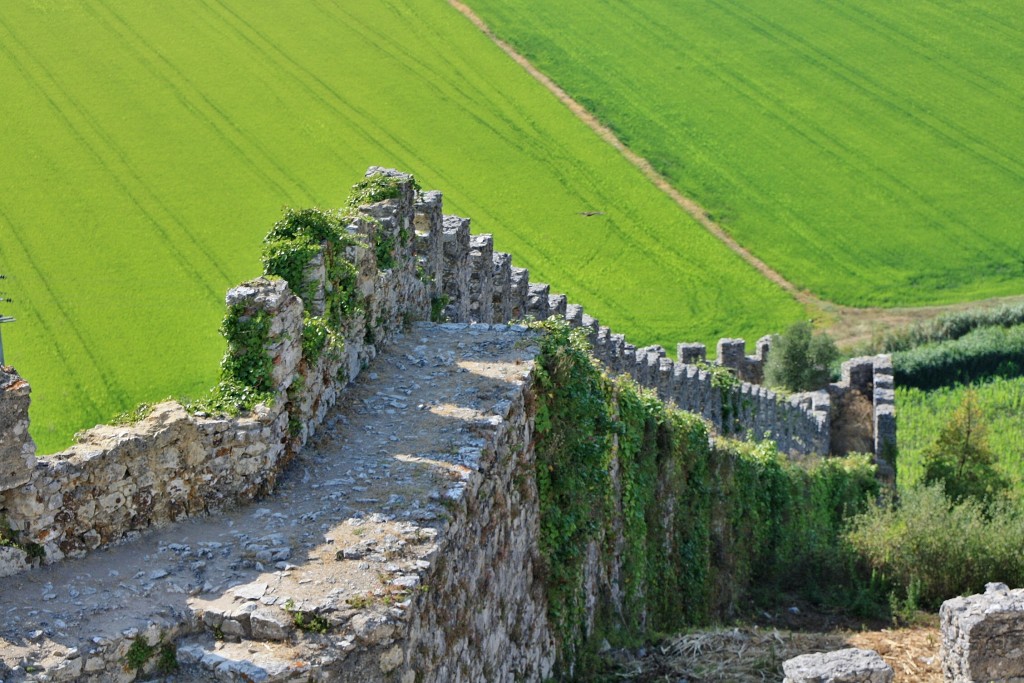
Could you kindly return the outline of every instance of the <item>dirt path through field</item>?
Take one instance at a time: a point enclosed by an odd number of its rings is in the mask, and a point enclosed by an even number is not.
[[[814,319],[824,323],[824,327],[841,346],[851,346],[869,340],[874,335],[946,312],[1024,302],[1024,295],[998,298],[940,306],[896,308],[858,308],[840,305],[820,298],[808,291],[799,288],[732,238],[697,202],[683,195],[652,167],[649,161],[632,151],[605,125],[509,44],[497,37],[487,24],[469,7],[458,0],[448,0],[449,4],[469,20],[507,55],[554,95],[577,117],[605,141],[617,150],[655,185],[704,228],[765,277],[782,288],[807,308],[808,312]]]
[[[812,294],[800,290],[767,264],[756,257],[737,242],[715,222],[709,218],[707,213],[698,203],[683,195],[655,170],[647,160],[631,150],[607,127],[510,45],[496,36],[486,23],[467,6],[457,0],[449,0],[449,4],[465,16],[512,59],[553,94],[578,118],[618,151],[656,186],[671,198],[687,213],[767,278],[780,286],[802,303],[811,304],[817,300]]]

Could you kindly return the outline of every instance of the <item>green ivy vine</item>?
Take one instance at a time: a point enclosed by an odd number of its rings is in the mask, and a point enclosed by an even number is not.
[[[349,209],[357,209],[361,206],[375,203],[389,199],[401,197],[401,184],[405,178],[394,176],[390,176],[380,173],[375,173],[359,181],[352,186],[345,207]],[[415,191],[421,188],[412,177],[412,186]]]
[[[868,496],[878,490],[869,461],[855,458],[835,467],[830,460],[809,469],[787,462],[770,442],[746,444],[719,437],[710,442],[707,423],[697,416],[674,410],[626,377],[608,378],[591,357],[585,330],[572,330],[563,320],[551,319],[530,325],[543,333],[534,371],[536,476],[540,513],[540,547],[549,618],[561,644],[558,677],[589,680],[601,665],[593,647],[605,638],[614,645],[635,644],[658,632],[669,632],[727,614],[757,587],[781,586],[819,593],[852,583],[853,563],[844,564],[840,533],[846,516],[862,508]],[[598,595],[595,614],[588,615],[585,579],[587,552],[596,543],[603,567],[617,566],[622,600],[612,605],[607,595]],[[583,633],[589,615],[595,617],[593,633]]]

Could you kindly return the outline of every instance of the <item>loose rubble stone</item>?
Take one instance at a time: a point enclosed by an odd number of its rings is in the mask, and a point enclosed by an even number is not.
[[[830,652],[800,655],[784,662],[783,669],[785,677],[784,683],[890,683],[893,679],[894,671],[875,651],[853,648]]]

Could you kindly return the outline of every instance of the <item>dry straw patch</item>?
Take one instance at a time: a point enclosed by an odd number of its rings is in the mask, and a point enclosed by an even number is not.
[[[930,683],[941,683],[943,679],[939,652],[941,639],[939,629],[932,627],[917,627],[850,634],[846,641],[852,646],[875,650],[892,666],[895,672],[895,681]]]

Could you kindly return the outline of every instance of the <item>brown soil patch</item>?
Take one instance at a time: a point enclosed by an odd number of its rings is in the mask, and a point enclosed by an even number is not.
[[[657,187],[710,233],[765,277],[786,291],[807,308],[809,314],[843,347],[850,347],[869,341],[875,336],[946,312],[1024,302],[1024,296],[1012,296],[951,305],[909,308],[858,308],[839,305],[822,299],[810,292],[799,288],[732,238],[719,224],[710,218],[707,211],[692,199],[683,195],[652,167],[649,161],[631,150],[605,125],[509,44],[497,37],[487,24],[470,8],[458,0],[448,0],[450,5],[462,14],[503,51],[556,97],[577,117],[605,141],[616,149]]]

